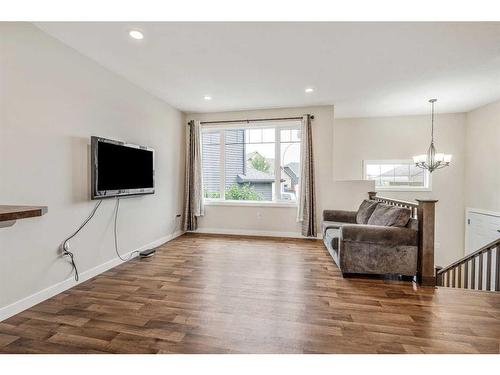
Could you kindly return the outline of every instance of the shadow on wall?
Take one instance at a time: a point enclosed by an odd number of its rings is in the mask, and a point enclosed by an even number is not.
[[[72,199],[74,203],[88,202],[90,199],[90,189],[91,169],[90,165],[91,161],[91,154],[90,137],[69,137],[71,146],[71,173]]]

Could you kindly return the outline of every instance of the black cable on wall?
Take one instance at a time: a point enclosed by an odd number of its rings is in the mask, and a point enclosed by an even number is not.
[[[86,225],[93,217],[101,204],[103,200],[99,200],[93,209],[90,214],[73,234],[66,238],[63,242],[61,246],[63,256],[67,256],[70,258],[70,262],[73,268],[75,281],[79,281],[79,274],[78,269],[75,262],[73,252],[69,251],[69,241],[77,235]]]

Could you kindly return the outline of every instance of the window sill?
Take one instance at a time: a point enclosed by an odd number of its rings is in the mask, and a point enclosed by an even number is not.
[[[249,201],[235,201],[209,200],[205,200],[203,204],[210,206],[229,206],[252,207],[263,207],[278,208],[282,207],[289,208],[297,208],[297,202],[271,202]]]
[[[431,192],[433,188],[409,188],[399,187],[381,188],[377,188],[376,186],[375,191],[380,192]]]

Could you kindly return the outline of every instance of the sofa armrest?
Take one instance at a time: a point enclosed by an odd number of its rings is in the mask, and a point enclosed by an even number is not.
[[[340,239],[344,241],[364,242],[373,243],[390,246],[417,246],[418,240],[417,230],[401,227],[380,226],[360,224],[355,225],[349,224],[341,226],[340,235]]]
[[[323,220],[326,221],[340,222],[351,223],[355,224],[356,223],[356,219],[357,211],[353,211],[333,210],[324,210],[323,213]]]

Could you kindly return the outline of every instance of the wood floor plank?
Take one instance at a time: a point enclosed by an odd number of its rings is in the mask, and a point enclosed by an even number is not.
[[[17,336],[5,334],[0,333],[0,347],[3,347],[12,343],[18,339],[20,338]]]
[[[500,293],[444,288],[421,288],[410,282],[350,278],[345,280],[320,241],[188,234],[159,247],[153,258],[131,260],[0,323],[0,353],[500,353]]]

